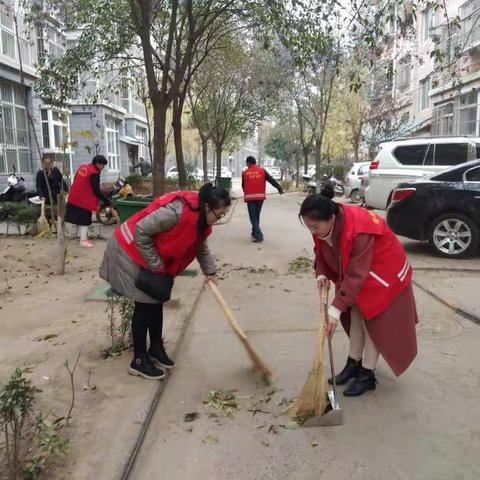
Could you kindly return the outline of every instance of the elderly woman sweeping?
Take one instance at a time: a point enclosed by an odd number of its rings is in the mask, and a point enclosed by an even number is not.
[[[163,303],[169,300],[175,276],[182,272],[197,257],[204,274],[209,280],[215,280],[215,261],[210,252],[207,243],[207,237],[212,233],[212,225],[226,215],[231,202],[229,193],[208,183],[203,186],[199,192],[187,191],[173,192],[156,199],[146,208],[131,217],[117,228],[113,237],[109,240],[100,270],[100,276],[111,284],[114,291],[135,301],[135,305],[132,320],[132,329],[134,349],[134,357],[129,369],[129,373],[148,379],[162,379],[165,375],[164,369],[171,369],[175,364],[168,356],[165,350],[162,337],[163,319]],[[150,338],[150,344],[147,352],[147,331]]]
[[[416,330],[417,316],[415,301],[411,284],[412,270],[401,244],[382,218],[363,208],[335,203],[332,199],[318,193],[306,198],[301,207],[299,215],[312,234],[315,246],[315,265],[318,287],[330,285],[330,281],[335,283],[335,296],[328,313],[327,335],[333,334],[340,319],[350,339],[350,351],[345,367],[336,377],[336,385],[343,385],[351,380],[344,392],[344,396],[357,396],[376,388],[375,370],[380,353],[397,376],[406,370],[417,354]]]

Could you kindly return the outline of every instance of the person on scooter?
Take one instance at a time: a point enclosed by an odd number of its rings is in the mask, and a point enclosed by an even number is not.
[[[100,173],[107,164],[107,159],[101,155],[96,155],[90,164],[85,164],[80,166],[74,178],[68,199],[65,217],[65,222],[71,223],[80,227],[80,246],[84,248],[92,248],[93,244],[88,239],[88,227],[92,222],[92,212],[96,212],[101,201],[107,206],[111,206],[109,199],[100,191]]]

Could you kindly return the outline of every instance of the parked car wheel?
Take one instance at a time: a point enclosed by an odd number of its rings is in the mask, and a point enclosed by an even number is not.
[[[363,199],[363,197],[359,189],[356,189],[352,191],[350,197],[353,203],[359,204],[362,203]]]
[[[455,213],[445,214],[438,217],[431,223],[429,233],[429,240],[435,252],[442,257],[455,258],[462,258],[470,256],[476,252],[479,245],[479,231],[477,227],[470,218],[464,215]]]

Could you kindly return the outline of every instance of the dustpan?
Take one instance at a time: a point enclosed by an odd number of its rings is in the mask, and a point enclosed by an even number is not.
[[[323,414],[308,418],[303,424],[304,427],[333,426],[343,425],[343,412],[339,404],[338,400],[335,377],[335,372],[333,356],[332,341],[331,335],[328,338],[328,344],[330,363],[331,374],[333,381],[332,389],[327,392],[329,402]],[[324,308],[326,309],[328,305],[324,304]]]

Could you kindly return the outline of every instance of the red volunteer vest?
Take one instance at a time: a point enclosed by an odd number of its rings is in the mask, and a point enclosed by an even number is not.
[[[92,163],[81,165],[75,175],[68,197],[68,203],[69,203],[83,209],[91,211],[97,211],[99,204],[99,200],[95,194],[91,185],[90,177],[94,174],[100,172]]]
[[[340,241],[340,250],[341,262],[340,269],[342,277],[348,266],[354,239],[358,235],[363,233],[370,234],[375,236],[372,262],[369,274],[355,301],[367,321],[374,318],[384,311],[396,297],[400,293],[410,285],[413,271],[409,264],[403,248],[396,236],[386,224],[384,220],[373,212],[360,207],[339,205],[344,215],[344,225]],[[343,278],[339,278],[331,271],[326,275],[338,285]],[[316,255],[321,255],[320,240],[314,237]]]
[[[248,167],[242,174],[243,178],[244,202],[260,200],[266,200],[266,179],[265,170],[264,168],[254,165]]]
[[[177,191],[165,195],[156,199],[146,208],[131,217],[115,230],[115,236],[122,250],[138,265],[144,268],[148,268],[146,263],[136,247],[135,240],[135,227],[138,222],[151,213],[177,199],[181,199],[184,205],[179,222],[170,230],[158,234],[154,237],[156,250],[164,263],[164,267],[162,271],[174,276],[185,270],[190,263],[195,259],[197,247],[211,234],[212,229],[209,225],[203,238],[199,238],[197,231],[197,223],[199,215],[198,208],[198,193],[189,191]]]

